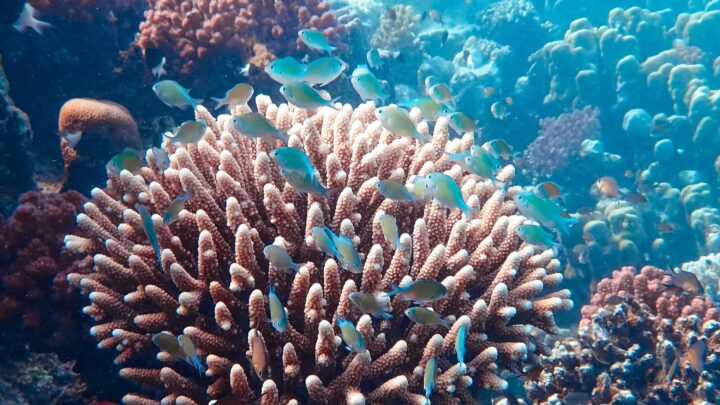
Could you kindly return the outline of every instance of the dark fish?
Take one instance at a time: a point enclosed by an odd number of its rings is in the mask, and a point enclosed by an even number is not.
[[[591,350],[593,356],[600,364],[608,365],[612,363],[608,357],[608,354],[605,350],[593,347]]]
[[[647,198],[642,194],[638,192],[634,192],[625,196],[625,200],[631,203],[636,204],[644,204],[648,202]]]
[[[689,364],[697,373],[701,373],[704,369],[704,364],[706,348],[706,344],[704,340],[699,340],[688,349],[684,356],[685,360],[687,360]]]
[[[670,366],[667,372],[666,379],[668,383],[671,382],[675,375],[678,369],[680,356],[676,352],[676,354],[675,358],[673,362]]]
[[[625,300],[624,298],[617,295],[612,295],[608,297],[605,302],[608,304],[613,305],[617,305],[622,303],[626,301]]]
[[[590,395],[587,393],[577,391],[573,391],[563,396],[563,402],[567,405],[587,405],[588,403],[592,403],[591,400]]]
[[[159,49],[153,48],[145,48],[144,52],[144,56],[145,60],[147,66],[151,68],[159,65],[164,57],[163,53]]]
[[[443,30],[441,38],[441,45],[444,45],[446,42],[448,38],[449,34],[448,30]]]
[[[673,233],[678,227],[679,226],[674,223],[670,222],[660,222],[656,227],[659,233],[664,234]]]
[[[666,269],[666,274],[670,276],[670,280],[662,283],[667,287],[674,287],[693,294],[704,294],[704,288],[697,278],[693,273],[682,270],[680,270],[676,273],[671,269]]]

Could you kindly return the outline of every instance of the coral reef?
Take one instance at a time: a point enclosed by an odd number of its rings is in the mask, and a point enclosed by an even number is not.
[[[578,157],[580,153],[580,147],[583,140],[597,138],[600,132],[599,109],[587,106],[569,113],[565,113],[553,118],[544,118],[540,120],[540,130],[537,137],[525,150],[523,158],[523,166],[532,172],[535,177],[548,177],[572,164]]]
[[[2,279],[0,286],[0,323],[21,315],[24,326],[41,332],[57,343],[76,335],[77,321],[76,311],[80,309],[80,303],[66,279],[67,273],[81,271],[83,257],[62,249],[64,236],[75,230],[75,217],[80,211],[85,198],[73,190],[60,194],[49,194],[31,191],[22,196],[15,211],[0,227],[0,275]]]
[[[84,396],[86,389],[85,385],[78,374],[73,371],[74,363],[61,361],[56,354],[48,353],[35,353],[20,344],[9,342],[1,346],[0,355],[4,359],[0,364],[0,403],[9,405],[52,404],[81,404],[90,403],[89,399]]]
[[[142,142],[139,137],[137,124],[128,110],[121,105],[110,101],[85,98],[74,98],[65,102],[60,109],[58,123],[58,132],[61,137],[61,150],[65,168],[64,173],[64,181],[69,187],[82,190],[89,189],[89,184],[96,184],[104,179],[97,176],[89,176],[90,173],[103,175],[105,165],[112,156],[126,148],[138,149],[142,148]],[[68,140],[67,133],[77,133],[81,133],[80,141],[74,146]]]
[[[415,40],[418,34],[418,26],[419,18],[414,12],[412,6],[402,5],[396,5],[386,9],[380,17],[380,25],[370,39],[370,45],[376,48],[393,50],[408,53],[408,52],[415,53],[416,44]]]
[[[87,294],[91,302],[83,311],[96,321],[91,330],[100,348],[117,348],[121,378],[165,392],[164,402],[205,403],[210,399],[233,395],[247,399],[262,395],[262,403],[356,403],[423,403],[422,370],[433,355],[440,365],[432,398],[434,404],[459,398],[465,403],[476,403],[473,395],[479,390],[504,390],[508,383],[499,376],[502,369],[520,370],[548,348],[536,337],[556,331],[554,313],[573,307],[567,290],[557,290],[563,278],[554,252],[523,244],[514,230],[528,219],[518,215],[512,198],[521,187],[504,187],[465,173],[441,154],[444,150],[457,151],[472,144],[472,135],[449,142],[448,121],[441,117],[435,124],[431,143],[421,146],[417,141],[398,137],[382,128],[372,103],[313,112],[272,103],[268,96],[256,97],[257,110],[290,135],[289,146],[304,149],[330,191],[327,199],[298,194],[284,181],[269,153],[276,146],[267,141],[246,139],[229,124],[231,115],[212,116],[200,105],[195,115],[209,124],[202,141],[184,146],[162,144],[171,154],[171,167],[162,172],[152,163],[135,176],[127,171],[110,175],[106,189],[95,189],[78,220],[77,234],[66,236],[65,250],[93,256],[92,274],[68,274],[68,280]],[[349,298],[351,292],[379,293],[415,280],[439,280],[447,289],[447,296],[431,306],[452,324],[451,329],[411,323],[403,314],[409,303],[396,296],[390,301],[392,320],[375,321],[359,313]],[[442,170],[460,184],[470,206],[476,210],[469,221],[457,210],[449,211],[434,201],[423,207],[383,198],[377,189],[378,179],[406,180]],[[311,228],[324,225],[351,239],[364,260],[361,274],[350,273],[316,250]],[[197,377],[197,371],[164,352],[158,353],[150,338],[160,331],[189,336],[207,368],[206,379]],[[277,332],[267,321],[266,297],[272,286],[286,307],[289,324],[285,332]],[[358,353],[342,350],[337,317],[351,319],[368,348]],[[297,273],[283,273],[267,262],[262,249],[271,244],[283,247],[301,267]],[[250,373],[255,364],[245,357],[251,341],[263,340],[270,355],[269,372],[261,379]],[[383,212],[396,216],[402,245],[394,251],[385,240],[378,217]],[[148,206],[161,251],[160,264],[148,242],[136,204]],[[460,325],[467,326],[468,374],[459,372],[453,348]],[[182,192],[191,196],[175,223],[164,225],[159,215]],[[151,390],[124,396],[125,404],[157,404]],[[497,177],[507,185],[513,178],[514,166],[505,166]],[[429,135],[428,123],[420,122],[420,110],[411,111],[419,131]],[[238,106],[232,114],[248,111],[248,106]]]
[[[648,266],[637,272],[633,267],[625,267],[600,282],[590,304],[581,308],[583,317],[576,338],[556,342],[552,354],[542,359],[542,371],[537,379],[526,383],[527,395],[537,404],[560,403],[560,399],[570,394],[580,392],[589,394],[595,403],[684,404],[700,402],[715,403],[719,400],[718,381],[720,363],[716,360],[720,349],[720,312],[708,296],[685,291],[680,293],[666,286],[668,274],[656,268]]]
[[[706,256],[703,256],[694,261],[683,263],[681,269],[692,273],[696,276],[705,289],[705,293],[709,296],[713,298],[716,302],[720,301],[720,272],[717,270],[720,269],[720,253],[714,253]]]
[[[348,47],[342,41],[343,36],[354,26],[354,22],[341,23],[331,10],[328,3],[317,0],[250,1],[246,0],[237,0],[210,2],[206,1],[153,0],[145,14],[146,20],[140,24],[140,31],[135,42],[144,50],[158,49],[166,55],[169,70],[187,75],[197,69],[200,62],[216,63],[218,59],[235,55],[240,58],[236,65],[251,59],[254,44],[264,44],[273,54],[289,54],[298,50],[297,33],[299,29],[310,28],[322,31],[331,43],[342,51]]]
[[[33,135],[28,116],[23,111],[16,107],[9,95],[9,83],[2,66],[2,57],[0,57],[0,163],[0,205],[0,214],[9,212],[14,206],[19,195],[24,191],[32,187],[32,166],[29,156],[28,150]]]

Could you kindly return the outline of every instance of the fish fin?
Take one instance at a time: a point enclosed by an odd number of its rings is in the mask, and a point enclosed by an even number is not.
[[[197,106],[196,105],[190,104],[184,104],[176,107],[183,111],[186,111],[192,107],[193,109]],[[168,104],[167,103],[165,104],[171,107],[174,107],[174,105]]]
[[[249,73],[251,64],[250,63],[246,63],[248,64],[244,65],[240,72],[241,75],[247,77],[249,76]]]
[[[194,104],[192,105],[193,109],[197,107],[197,106],[201,104],[206,100],[202,99],[193,99]]]
[[[381,311],[379,315],[379,319],[391,319],[393,318],[392,314],[391,314],[386,311]]]
[[[68,144],[69,147],[74,149],[78,144],[82,137],[82,131],[66,131],[63,133],[63,137],[67,140]]]
[[[214,101],[216,104],[214,108],[215,110],[219,110],[224,104],[225,106],[224,98],[219,98],[211,97],[212,101]]]
[[[556,221],[558,228],[562,233],[567,234],[569,233],[569,227],[574,224],[578,223],[580,221],[576,218],[569,217],[571,218],[560,217],[562,218],[558,221]]]
[[[391,297],[398,294],[399,292],[400,287],[397,285],[391,282],[389,286],[391,290],[385,294],[389,297]]]
[[[28,3],[26,3],[25,7],[15,23],[11,26],[21,32],[22,32],[29,28],[34,30],[37,33],[42,36],[45,28],[55,28],[52,24],[36,19],[34,16],[36,10]]]

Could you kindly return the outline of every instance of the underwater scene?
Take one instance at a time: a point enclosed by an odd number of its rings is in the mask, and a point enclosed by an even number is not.
[[[0,6],[0,405],[200,405],[416,405],[443,404],[634,405],[720,404],[720,0],[2,0]]]

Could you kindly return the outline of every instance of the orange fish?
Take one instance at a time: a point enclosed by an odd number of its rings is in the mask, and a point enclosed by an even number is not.
[[[560,197],[561,193],[560,187],[555,183],[550,181],[546,181],[541,183],[536,186],[536,195],[543,198],[550,199],[556,199]]]
[[[620,195],[619,187],[616,181],[613,177],[609,176],[604,176],[595,181],[595,186],[602,195],[609,198],[618,198]]]
[[[678,227],[677,225],[671,222],[659,222],[656,228],[662,234],[673,233]]]
[[[663,283],[666,287],[677,288],[692,294],[704,294],[704,288],[697,278],[694,273],[686,271],[680,269],[677,273],[669,268],[664,272],[670,276],[670,280]]]
[[[484,93],[486,97],[491,97],[495,95],[496,93],[496,91],[494,87],[488,86],[484,88]]]
[[[701,373],[704,369],[704,362],[705,358],[706,344],[704,340],[699,340],[688,349],[684,356],[690,365],[697,373]]]
[[[264,380],[271,375],[269,360],[270,360],[265,342],[260,332],[256,329],[251,329],[248,337],[250,349],[249,356],[253,369],[260,380]]]

